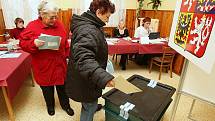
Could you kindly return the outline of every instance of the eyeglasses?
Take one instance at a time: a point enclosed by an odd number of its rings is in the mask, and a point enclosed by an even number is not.
[[[57,19],[59,17],[55,16],[49,16],[47,17],[51,20]]]

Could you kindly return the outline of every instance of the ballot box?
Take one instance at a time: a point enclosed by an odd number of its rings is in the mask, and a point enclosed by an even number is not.
[[[134,75],[127,79],[128,81],[142,90],[141,92],[126,94],[116,89],[113,89],[106,93],[102,96],[105,100],[105,107],[104,105],[105,113],[105,117],[106,121],[159,121],[162,117],[172,101],[172,98],[171,98],[174,93],[176,89],[175,88],[168,85],[157,82],[141,76],[139,75]]]

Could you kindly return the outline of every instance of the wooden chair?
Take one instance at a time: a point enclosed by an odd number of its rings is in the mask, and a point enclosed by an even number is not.
[[[173,61],[175,54],[174,50],[171,48],[167,46],[163,46],[163,55],[159,57],[153,57],[151,60],[149,71],[150,74],[151,72],[152,66],[153,64],[158,66],[160,67],[159,78],[158,77],[159,81],[161,79],[161,75],[163,68],[170,69],[170,76],[172,79],[172,71]]]
[[[32,82],[32,87],[35,87],[35,80],[32,68],[31,69]]]
[[[119,54],[113,54],[112,59],[113,61],[115,57],[115,63],[117,63],[117,55]]]

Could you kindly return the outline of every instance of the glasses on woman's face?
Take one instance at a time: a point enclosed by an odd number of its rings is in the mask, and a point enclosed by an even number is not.
[[[57,13],[58,12],[50,12],[46,14],[46,18],[50,20],[56,20],[58,18]]]
[[[53,20],[55,20],[59,17],[55,16],[48,16],[48,19]]]
[[[57,15],[47,15],[47,16],[43,18],[43,23],[47,25],[47,26],[51,26],[54,25],[57,19]]]

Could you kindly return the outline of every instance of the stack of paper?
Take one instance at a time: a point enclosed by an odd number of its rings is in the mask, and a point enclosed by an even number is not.
[[[162,44],[162,43],[167,41],[167,40],[163,38],[160,38],[156,39],[150,39],[149,43],[150,42],[152,44]]]
[[[4,54],[8,53],[8,51],[0,51],[0,56]]]
[[[140,40],[140,44],[149,44],[149,37],[147,36],[145,37],[141,37]]]
[[[39,49],[43,50],[41,49],[47,49],[58,50],[60,45],[60,36],[54,36],[46,35],[42,35],[37,38],[40,40],[46,41],[45,42],[45,44],[44,45],[39,47]]]
[[[6,48],[8,44],[0,44],[0,48]]]
[[[114,43],[110,41],[107,41],[107,44],[110,45],[114,45]]]
[[[140,41],[138,40],[130,40],[134,43],[138,43]]]
[[[110,45],[112,45],[118,42],[120,40],[117,38],[106,38],[107,43]]]
[[[7,51],[0,51],[0,58],[17,58],[22,54],[20,53],[15,53]]]
[[[106,41],[119,41],[119,39],[117,38],[106,38]]]
[[[162,44],[164,41],[164,39],[151,39],[149,42],[152,44]]]
[[[127,40],[131,40],[131,38],[129,37],[125,37],[122,39]]]

